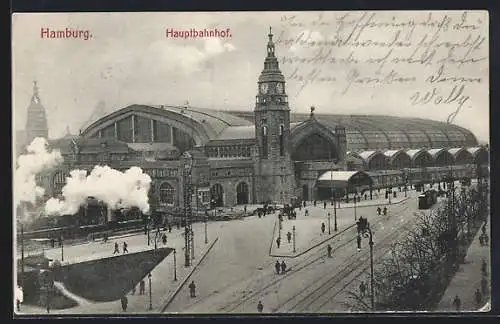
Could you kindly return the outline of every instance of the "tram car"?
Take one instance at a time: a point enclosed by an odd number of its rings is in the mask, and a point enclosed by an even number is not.
[[[437,203],[437,198],[438,194],[436,190],[427,190],[422,194],[418,196],[418,205],[419,209],[428,209],[432,207],[433,205]]]

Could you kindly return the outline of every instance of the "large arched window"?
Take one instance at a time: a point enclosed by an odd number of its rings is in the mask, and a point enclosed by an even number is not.
[[[169,183],[165,182],[160,185],[159,192],[159,198],[160,204],[167,205],[174,205],[176,192],[176,189],[172,187]]]
[[[326,137],[318,133],[313,133],[305,137],[304,137],[294,151],[293,156],[293,161],[331,161],[339,158],[335,148],[334,144]]]
[[[211,203],[212,207],[219,207],[223,206],[224,202],[223,199],[223,195],[224,193],[222,185],[218,184],[216,184],[212,186],[210,190],[211,199]]]
[[[54,194],[57,195],[61,194],[62,192],[62,188],[65,186],[66,182],[66,176],[63,171],[59,171],[55,173],[53,179],[53,186]]]
[[[249,200],[249,194],[248,185],[244,182],[242,182],[238,184],[236,189],[237,195],[237,204],[248,204]]]
[[[411,164],[411,159],[406,152],[402,151],[401,151],[397,153],[392,157],[392,166],[394,169],[398,169],[409,168]]]
[[[414,158],[414,167],[417,168],[423,168],[431,166],[432,162],[432,158],[430,154],[426,151],[420,151]]]
[[[263,159],[267,159],[268,157],[268,132],[267,125],[266,127],[265,125],[261,127],[262,145],[262,157]]]

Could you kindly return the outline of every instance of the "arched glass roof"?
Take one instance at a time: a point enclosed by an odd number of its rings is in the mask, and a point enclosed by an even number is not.
[[[464,128],[443,122],[418,118],[411,118],[377,115],[344,115],[314,114],[317,121],[330,129],[334,129],[338,124],[346,128],[347,151],[410,149],[423,148],[427,149],[440,148],[471,147],[479,146],[477,140],[471,132]],[[132,105],[128,109],[141,109],[153,114],[178,114],[192,120],[207,133],[209,138],[214,139],[226,129],[231,126],[252,126],[254,122],[254,111],[224,111],[201,108],[170,106],[150,106]],[[300,114],[290,113],[290,123],[296,123],[304,121],[310,118],[310,114]],[[120,114],[123,110],[116,112],[104,117],[99,121],[94,123],[95,126],[112,115]]]

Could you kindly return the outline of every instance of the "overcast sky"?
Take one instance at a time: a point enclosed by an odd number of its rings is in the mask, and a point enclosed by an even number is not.
[[[13,17],[13,103],[15,129],[23,129],[32,92],[32,80],[38,80],[41,99],[48,116],[50,138],[63,135],[68,124],[74,134],[89,117],[99,101],[104,101],[107,111],[113,111],[134,103],[155,104],[182,104],[187,101],[191,106],[230,110],[253,110],[257,88],[256,82],[263,68],[268,32],[271,25],[278,41],[276,49],[282,71],[288,79],[287,90],[292,112],[307,112],[313,104],[317,113],[376,114],[419,117],[444,121],[459,105],[460,98],[465,102],[453,122],[470,129],[481,142],[489,139],[489,83],[488,38],[480,44],[479,37],[488,37],[488,17],[486,12],[470,12],[463,16],[463,12],[432,13],[424,12],[377,13],[371,22],[399,23],[413,21],[416,25],[370,26],[360,32],[359,40],[390,41],[400,29],[400,40],[409,43],[406,47],[396,47],[377,75],[377,65],[365,63],[370,58],[380,58],[391,48],[374,46],[363,47],[347,44],[340,46],[318,46],[309,42],[329,40],[338,35],[345,38],[354,31],[353,37],[361,31],[352,24],[345,24],[343,29],[338,30],[343,12],[320,13],[316,12],[287,13],[281,12],[245,13],[143,13],[18,14]],[[437,42],[450,41],[463,44],[453,49],[453,57],[474,58],[478,62],[437,62],[449,52],[449,45],[443,44],[433,48],[437,53],[428,64],[405,64],[389,61],[395,57],[409,57],[426,33],[429,40],[437,34]],[[231,30],[231,38],[181,39],[165,38],[165,28],[184,29],[218,28]],[[91,39],[41,39],[39,29],[63,30],[67,27],[72,29],[89,30],[92,35]],[[382,79],[392,71],[399,77],[414,78],[408,82],[357,82],[348,87],[350,77]],[[337,58],[337,62],[307,63],[291,62],[290,58],[311,58],[321,51],[331,51],[329,56]],[[431,83],[428,76],[435,75],[442,65],[447,77],[465,77],[468,81],[457,79]],[[455,95],[463,84],[464,89],[454,102],[446,104],[436,98],[441,94],[446,99],[456,85]],[[370,13],[349,13],[343,21],[368,21]],[[423,103],[416,100],[435,88],[431,102]],[[285,40],[296,39],[301,33],[308,42],[302,44]],[[340,61],[352,53],[358,62]]]

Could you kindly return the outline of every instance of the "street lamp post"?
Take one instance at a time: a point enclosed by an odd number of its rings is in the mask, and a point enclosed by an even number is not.
[[[152,277],[151,273],[148,274],[149,286],[149,310],[152,310],[152,282],[151,277]]]
[[[371,230],[370,225],[367,221],[366,223],[366,227],[362,229],[362,234],[365,238],[369,238],[370,256],[370,289],[371,293],[370,295],[371,307],[373,311],[375,309],[374,304],[374,272],[373,251],[373,244],[374,246],[373,238],[373,234]]]
[[[293,237],[293,253],[297,252],[296,251],[296,230],[295,226],[292,227]]]
[[[64,262],[64,243],[63,230],[61,230],[61,261]]]
[[[335,189],[333,192],[333,196],[334,212],[334,230],[336,233],[338,229],[337,226],[337,208],[336,204]]]
[[[328,233],[330,236],[331,232],[330,217],[330,213],[328,211]]]
[[[357,218],[357,190],[354,195],[354,219],[356,222]]]
[[[146,224],[147,232],[147,243],[149,247],[150,245],[150,232],[151,228],[150,223],[150,219],[148,215],[147,222],[147,226]]]
[[[174,281],[177,281],[176,265],[176,251],[175,248],[173,252],[174,264]]]
[[[204,231],[205,229],[204,233],[205,231],[204,235],[205,233],[205,244],[209,243],[208,242],[207,226],[207,222],[208,214],[205,214],[205,224],[204,224],[205,226]]]

